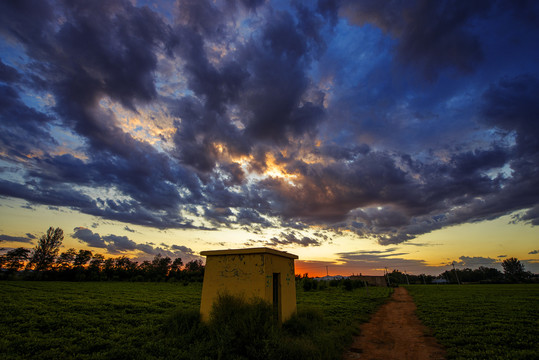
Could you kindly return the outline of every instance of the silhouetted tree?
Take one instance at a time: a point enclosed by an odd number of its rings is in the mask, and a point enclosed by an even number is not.
[[[104,257],[102,254],[96,253],[94,255],[93,253],[91,260],[90,259],[89,269],[93,271],[100,271],[102,267],[104,261]]]
[[[391,284],[407,284],[406,275],[398,270],[394,269],[393,270],[393,271],[387,275],[389,277]]]
[[[204,267],[201,260],[190,260],[185,266],[185,270],[191,272],[195,272],[200,271],[204,269]]]
[[[83,250],[81,249],[76,255],[74,260],[73,263],[75,267],[82,267],[86,265],[92,258],[92,252],[88,250]]]
[[[120,279],[128,279],[134,277],[137,268],[138,263],[133,261],[126,256],[120,256],[114,260],[114,276]]]
[[[181,271],[183,264],[182,259],[178,257],[172,263],[170,267],[169,275],[169,279],[170,278],[180,279],[182,275],[182,269]]]
[[[54,262],[59,251],[61,245],[64,238],[62,229],[50,227],[47,231],[47,233],[40,238],[32,256],[30,263],[33,268],[37,271],[49,270]]]
[[[114,267],[115,263],[115,259],[111,258],[107,258],[109,259],[104,260],[103,265],[103,270],[106,279],[110,280],[113,278],[115,270]]]
[[[179,271],[183,265],[182,259],[181,258],[177,258],[172,262],[171,269],[172,270]]]
[[[190,260],[185,266],[184,271],[183,271],[186,276],[186,279],[192,281],[201,281],[203,280],[204,270],[204,265],[203,265],[201,260]]]
[[[104,261],[104,257],[102,254],[96,253],[97,254],[93,254],[91,259],[87,270],[89,275],[88,279],[93,280],[98,280],[100,279],[100,275]]]
[[[479,267],[479,268],[474,271],[474,273],[478,274],[479,280],[477,281],[498,282],[499,282],[503,280],[503,274],[498,270],[494,268],[490,268],[482,266]]]
[[[73,262],[75,258],[76,254],[76,250],[73,248],[71,248],[61,253],[58,257],[56,261],[56,263],[58,266],[60,270],[64,271],[72,268]]]
[[[166,278],[170,269],[170,266],[172,262],[171,258],[167,257],[163,257],[161,254],[157,254],[152,261],[152,279],[155,280],[162,280]]]
[[[39,240],[33,252],[29,249],[20,248],[9,251],[5,254],[0,256],[0,267],[3,271],[0,275],[4,278],[9,278],[11,273],[21,270],[27,262],[26,269],[35,270],[35,272],[26,272],[20,275],[22,279],[83,281],[116,280],[147,281],[163,281],[169,279],[181,280],[186,284],[190,282],[199,282],[203,280],[205,268],[201,260],[192,260],[183,266],[183,261],[179,257],[173,260],[169,257],[158,254],[150,261],[146,260],[139,264],[126,256],[122,256],[115,258],[106,258],[101,254],[94,254],[89,250],[71,248],[59,253],[63,238],[63,231],[59,228],[50,227],[47,231]]]
[[[140,274],[143,275],[146,280],[150,280],[150,279],[152,275],[152,262],[148,260],[144,260],[140,265],[139,263],[138,269]]]
[[[521,263],[517,258],[512,257],[504,260],[503,259],[502,266],[504,270],[504,273],[508,280],[515,282],[522,280],[525,274],[524,267]]]
[[[29,253],[30,255],[31,250],[21,247],[8,251],[5,255],[2,256],[2,267],[10,272],[16,272],[23,268],[26,262],[29,258]]]

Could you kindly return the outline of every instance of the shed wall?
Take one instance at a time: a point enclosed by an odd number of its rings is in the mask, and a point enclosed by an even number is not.
[[[200,311],[204,322],[208,320],[214,302],[220,294],[228,294],[248,299],[256,297],[261,298],[273,305],[273,274],[279,274],[279,320],[285,321],[296,312],[296,296],[294,263],[293,259],[266,253],[257,253],[253,254],[207,255]]]
[[[293,315],[296,311],[296,294],[295,277],[294,260],[289,258],[266,254],[266,282],[265,286],[266,296],[265,298],[271,303],[273,303],[272,299],[273,289],[271,280],[274,273],[280,273],[280,287],[279,291],[280,295],[280,320],[285,321]]]

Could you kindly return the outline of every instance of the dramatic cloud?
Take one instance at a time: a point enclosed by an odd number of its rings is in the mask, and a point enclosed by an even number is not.
[[[327,268],[331,269],[332,274],[360,273],[367,274],[381,274],[387,271],[397,270],[408,273],[438,275],[444,271],[453,269],[453,265],[458,269],[462,269],[467,268],[476,269],[480,267],[495,268],[502,271],[501,260],[492,259],[487,257],[482,257],[460,256],[457,261],[449,261],[445,264],[440,266],[435,266],[429,265],[427,261],[419,259],[408,259],[409,253],[400,251],[393,247],[381,251],[377,250],[373,251],[360,251],[340,253],[337,260],[328,262],[314,261],[303,261],[299,260],[297,266],[301,272],[306,272],[325,273]],[[531,271],[537,270],[537,264],[530,261],[522,260]]]
[[[28,243],[32,243],[35,238],[36,237],[30,234],[25,234],[28,236],[24,237],[13,236],[2,234],[0,234],[0,241],[13,242]]]
[[[398,248],[388,248],[383,251],[361,251],[342,253],[338,254],[338,259],[330,262],[316,261],[307,261],[297,260],[297,266],[298,270],[303,273],[307,272],[316,273],[328,273],[331,275],[357,273],[373,275],[382,275],[386,270],[390,272],[394,270],[417,274],[437,274],[449,269],[447,266],[430,266],[425,260],[403,258],[408,253],[400,251]]]
[[[123,0],[81,1],[0,1],[0,195],[122,222],[129,233],[131,224],[161,229],[240,230],[267,236],[269,246],[317,246],[343,232],[389,245],[408,241],[437,229],[511,215],[514,222],[532,226],[539,225],[539,131],[538,4],[534,2],[472,1],[329,1],[284,3],[277,1],[178,1],[164,4]],[[116,254],[130,251],[174,253],[177,249],[137,244],[126,236],[102,235],[77,227],[74,236],[88,245]],[[342,254],[344,260],[366,259],[377,254]],[[320,236],[306,235],[309,228]]]
[[[490,1],[477,1],[473,2],[445,1],[436,2],[419,0],[415,1],[403,1],[381,2],[369,0],[365,1],[344,1],[343,13],[351,22],[361,25],[371,23],[398,39],[397,56],[400,61],[420,67],[425,76],[432,80],[440,71],[447,67],[452,67],[461,72],[467,73],[473,71],[483,59],[483,53],[478,35],[468,30],[472,22],[482,21],[494,3]]]
[[[328,240],[327,236],[318,234],[313,234],[321,239],[316,239],[312,237],[306,236],[294,231],[287,233],[284,232],[280,233],[278,237],[273,237],[268,240],[249,240],[244,246],[262,246],[280,248],[288,246],[298,246],[303,247],[316,246],[320,246]]]
[[[498,260],[489,258],[481,257],[473,257],[463,256],[459,257],[460,261],[454,264],[469,268],[475,268],[480,266],[489,267],[500,264]]]
[[[127,253],[134,253],[138,254],[138,258],[144,258],[149,255],[154,256],[159,254],[173,258],[179,257],[188,261],[195,258],[193,250],[184,246],[174,245],[170,246],[162,243],[160,247],[150,243],[143,244],[139,244],[125,236],[120,236],[111,234],[102,236],[84,227],[76,227],[73,234],[71,236],[87,246],[103,249],[109,254],[116,255]]]
[[[292,232],[287,234],[283,233],[280,236],[280,238],[272,237],[268,245],[272,246],[293,245],[299,245],[304,247],[311,246],[320,246],[321,242],[315,239],[310,238],[306,236],[300,238],[296,237],[296,234]]]

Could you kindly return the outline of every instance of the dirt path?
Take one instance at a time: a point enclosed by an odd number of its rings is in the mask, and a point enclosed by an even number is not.
[[[416,307],[412,298],[405,289],[398,287],[394,292],[390,300],[375,313],[369,322],[362,325],[360,335],[356,337],[349,351],[344,354],[343,360],[357,359],[368,360],[401,360],[445,359],[445,351],[432,336],[428,335],[429,330],[420,321],[415,313]]]

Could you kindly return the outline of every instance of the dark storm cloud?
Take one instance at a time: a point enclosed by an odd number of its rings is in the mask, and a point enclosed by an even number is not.
[[[127,107],[135,108],[134,100],[147,101],[157,96],[152,72],[156,69],[157,60],[153,49],[166,40],[166,27],[159,16],[147,8],[136,8],[123,1],[97,1],[90,4],[66,2],[64,9],[65,14],[68,19],[55,36],[60,46],[69,51],[70,59],[63,65],[74,71],[73,75],[79,73],[83,79],[74,78],[66,79],[64,90],[76,90],[76,93],[65,94],[69,99],[72,94],[77,100],[92,101],[97,91],[101,91],[118,100]],[[82,89],[76,83],[79,79],[92,86]]]
[[[177,245],[173,245],[169,247],[172,251],[181,252],[187,254],[193,254],[193,250],[185,246]],[[165,244],[161,244],[165,247],[167,246]]]
[[[480,266],[484,266],[486,267],[498,264],[499,266],[499,262],[495,259],[488,258],[482,257],[474,257],[463,256],[459,257],[460,261],[454,264],[470,268],[476,268]]]
[[[303,176],[300,187],[288,185],[285,181],[274,179],[265,181],[264,186],[275,194],[275,205],[280,207],[280,212],[285,216],[306,220],[332,222],[344,220],[350,210],[363,206],[367,206],[378,201],[388,201],[407,193],[403,190],[413,190],[413,185],[408,189],[409,182],[406,173],[396,167],[394,161],[385,154],[372,152],[351,162],[340,162],[329,165],[316,164],[308,166],[300,160],[288,165],[293,169],[300,172]]]
[[[236,128],[232,126],[226,117],[213,110],[205,108],[203,102],[193,97],[184,97],[170,106],[174,115],[181,118],[181,122],[177,121],[174,124],[177,130],[174,136],[174,141],[176,148],[174,154],[181,163],[195,170],[204,177],[214,169],[219,159],[219,153],[215,143],[223,143],[229,145],[228,149],[233,155],[248,153],[249,146]],[[238,168],[233,168],[231,164],[225,164],[224,171],[229,170],[233,178],[240,180],[242,176]]]
[[[78,210],[84,213],[105,218],[133,224],[163,228],[200,228],[200,227],[192,225],[192,221],[185,219],[180,213],[172,211],[153,212],[136,201],[130,200],[127,201],[94,199],[69,187],[62,183],[58,183],[43,181],[30,181],[23,185],[18,183],[2,180],[0,183],[0,195],[25,199],[31,203],[58,206],[64,206]]]
[[[0,81],[8,83],[15,82],[20,79],[20,75],[18,71],[14,68],[8,65],[4,64],[0,58]]]
[[[23,157],[30,154],[36,147],[47,149],[49,146],[57,144],[56,140],[49,134],[46,127],[48,122],[51,121],[51,117],[32,108],[25,105],[17,92],[13,87],[0,84],[0,147],[10,156],[19,157]]]
[[[174,30],[174,52],[186,62],[185,69],[190,87],[198,97],[186,97],[170,103],[173,114],[182,119],[174,124],[177,129],[174,139],[177,157],[182,163],[195,169],[205,176],[221,161],[215,143],[225,144],[230,155],[236,156],[259,152],[257,139],[286,144],[288,136],[301,136],[307,133],[311,134],[323,117],[322,98],[306,102],[305,97],[311,86],[306,75],[305,66],[323,42],[318,33],[320,19],[303,7],[300,18],[296,21],[288,12],[273,12],[260,29],[255,32],[247,42],[238,46],[238,51],[228,53],[217,67],[212,64],[204,47],[206,39],[205,34],[212,40],[220,30],[220,42],[229,35],[213,20],[212,13],[222,11],[209,6],[201,7],[190,2],[181,5],[180,12],[184,14],[180,21],[181,25]],[[244,180],[244,175],[237,166],[224,162],[221,171],[228,171],[233,183]],[[241,117],[246,130],[240,131],[230,120],[230,116],[225,110],[232,104]]]
[[[249,135],[261,140],[269,140],[279,143],[285,142],[288,136],[300,136],[313,131],[322,119],[324,113],[321,98],[314,102],[304,100],[303,97],[310,86],[305,67],[311,60],[313,47],[318,44],[316,34],[305,34],[289,13],[279,12],[272,15],[267,24],[261,31],[260,39],[254,39],[245,50],[243,59],[251,75],[248,79],[242,94],[242,107],[246,114],[251,114],[248,119],[246,131]]]
[[[144,245],[136,243],[125,236],[119,236],[111,234],[109,235],[102,236],[103,242],[107,244],[107,251],[113,254],[116,254],[128,251],[132,251],[140,248],[141,246],[144,250],[144,252],[149,252],[150,248],[143,247]]]
[[[106,248],[107,244],[105,242],[98,233],[94,233],[89,229],[81,227],[76,227],[78,228],[74,228],[74,232],[71,236],[76,239],[80,240],[85,243],[89,246],[99,248]]]
[[[368,260],[366,261],[373,260],[378,260],[384,258],[406,255],[408,253],[400,252],[395,252],[399,249],[395,248],[388,248],[381,251],[376,250],[372,251],[359,251],[343,253],[338,254],[341,258],[349,261]]]
[[[116,126],[114,116],[98,108],[98,99],[105,94],[135,111],[136,102],[146,102],[155,98],[156,94],[153,74],[156,69],[155,47],[166,42],[166,27],[158,16],[146,8],[134,8],[128,2],[114,1],[102,1],[85,4],[67,3],[61,9],[67,19],[56,32],[50,23],[54,20],[52,12],[44,12],[40,21],[27,26],[19,26],[33,19],[33,7],[25,6],[20,9],[11,9],[9,3],[2,3],[13,15],[3,30],[26,45],[28,53],[49,67],[39,74],[51,80],[51,88],[56,98],[56,110],[66,124],[88,140],[90,160],[83,162],[68,155],[51,157],[39,163],[36,171],[30,175],[43,178],[54,176],[56,181],[79,184],[109,186],[112,182],[124,193],[135,199],[131,204],[131,213],[117,212],[113,206],[100,209],[71,202],[72,206],[81,208],[84,212],[147,225],[157,220],[165,227],[174,224],[182,226],[183,220],[176,215],[165,221],[152,214],[132,213],[136,209],[148,206],[150,211],[157,209],[177,214],[181,200],[176,186],[186,185],[191,195],[198,196],[197,182],[191,175],[176,167],[172,167],[165,156],[158,154],[154,148],[145,143],[137,141]],[[10,120],[17,119],[17,124],[25,124],[24,119],[31,118],[34,123],[50,121],[47,117],[23,106],[14,93],[6,88],[7,96],[2,97],[8,103],[3,109],[6,118]],[[42,36],[31,37],[37,26],[41,26]],[[51,192],[70,192],[70,189],[50,189]],[[45,132],[39,136],[44,140],[51,137]],[[67,205],[66,202],[56,201],[52,204]],[[39,43],[45,37],[47,42]],[[44,195],[33,195],[38,198]]]
[[[54,188],[45,183],[31,181],[23,185],[15,182],[0,180],[0,195],[21,198],[33,203],[57,206],[64,206],[73,207],[81,209],[94,207],[95,205],[93,200],[87,196],[67,187],[63,188]]]
[[[300,171],[303,176],[300,187],[291,186],[284,181],[274,179],[265,183],[265,188],[273,190],[275,203],[281,214],[306,222],[324,222],[337,229],[344,227],[362,236],[376,236],[382,244],[399,243],[443,227],[470,221],[490,220],[519,209],[530,207],[538,201],[535,189],[537,180],[516,178],[505,179],[503,175],[487,176],[488,171],[499,169],[511,159],[511,149],[494,148],[489,150],[480,150],[455,154],[448,162],[425,164],[418,162],[408,162],[406,172],[390,154],[371,152],[364,156],[357,156],[355,160],[321,167],[314,165],[304,166],[300,163],[295,164],[295,170]]]
[[[240,225],[251,226],[249,225],[257,224],[266,227],[271,227],[272,225],[268,220],[263,217],[254,209],[242,208],[236,215],[236,222]]]
[[[268,240],[249,240],[244,246],[249,246],[260,245],[272,247],[295,246],[307,247],[312,246],[321,246],[323,242],[308,236],[304,236],[294,231],[286,233],[284,232],[280,233],[278,237],[273,237]]]
[[[402,257],[408,253],[400,252],[396,252],[396,249],[390,249],[392,250],[387,252],[367,251],[359,251],[343,253],[339,253],[339,263],[344,267],[348,268],[365,269],[368,271],[378,270],[386,268],[390,271],[393,269],[417,273],[427,272],[428,273],[442,271],[444,268],[429,266],[425,260],[404,258]]]
[[[445,264],[440,266],[429,266],[425,260],[404,258],[404,256],[410,254],[403,252],[398,252],[398,248],[388,248],[387,251],[359,251],[339,253],[339,265],[333,264],[333,267],[341,267],[355,271],[362,269],[369,271],[374,271],[386,268],[390,271],[394,269],[416,274],[424,273],[437,274],[447,270],[452,270],[452,264],[461,268],[468,268],[475,269],[481,267],[493,267],[501,269],[500,260],[493,259],[486,257],[480,257],[460,256],[458,261],[449,261]]]
[[[472,2],[450,1],[437,1],[433,2],[428,0],[383,2],[367,0],[368,1],[344,1],[342,8],[344,15],[353,23],[363,25],[370,22],[398,39],[397,56],[400,61],[420,68],[424,75],[431,80],[437,77],[440,71],[447,67],[454,68],[464,73],[474,71],[484,57],[479,38],[468,30],[476,19],[486,16],[492,6],[493,1],[476,1]]]
[[[175,245],[169,246],[165,244],[160,245],[163,247],[158,247],[150,243],[142,244],[138,244],[132,240],[125,236],[120,236],[112,234],[102,236],[98,233],[95,233],[86,228],[80,227],[76,227],[73,234],[71,236],[74,238],[91,247],[106,249],[107,252],[114,255],[135,251],[139,251],[148,255],[155,255],[160,254],[164,256],[171,256],[175,257],[185,255],[189,258],[193,256],[193,250],[187,247],[179,245]]]
[[[32,204],[65,207],[102,218],[157,228],[239,228],[258,233],[269,227],[284,227],[280,236],[271,240],[274,246],[318,246],[329,238],[325,233],[315,239],[298,234],[310,226],[338,234],[348,231],[362,237],[374,237],[382,244],[397,244],[447,226],[494,219],[518,211],[512,220],[538,226],[539,83],[536,63],[538,30],[533,20],[538,5],[522,3],[436,1],[341,1],[295,2],[289,6],[261,1],[178,1],[169,15],[122,0],[82,2],[0,1],[0,33],[7,52],[0,60],[0,157],[15,167],[1,172],[0,195],[21,198]],[[101,235],[76,229],[79,239],[117,253],[130,250],[153,252],[166,249],[144,243],[144,249],[125,236]],[[156,144],[141,139],[121,124],[120,114],[107,103],[121,108],[132,117],[168,131]],[[170,122],[160,124],[159,109]]]
[[[517,214],[513,216],[515,222],[522,221],[527,223],[531,223],[532,225],[537,226],[539,225],[539,205],[535,205],[534,207],[526,211],[525,213],[521,214]]]
[[[272,246],[287,245],[298,245],[303,247],[314,246],[320,246],[322,243],[319,241],[306,236],[300,236],[300,238],[297,237],[295,232],[291,232],[289,233],[281,233],[279,238],[275,237],[271,238],[268,245]]]
[[[209,220],[213,224],[218,226],[221,224],[226,225],[230,223],[230,218],[233,214],[230,208],[225,208],[214,207],[210,208],[206,208],[204,211],[204,217]]]
[[[488,124],[496,127],[503,131],[509,133],[513,132],[516,136],[517,148],[521,155],[536,155],[539,151],[539,145],[537,139],[539,135],[539,123],[537,120],[539,117],[539,79],[536,75],[524,74],[513,78],[503,78],[497,83],[490,86],[483,96],[484,101],[483,106],[483,121]]]
[[[32,234],[27,234],[27,236],[25,237],[13,236],[2,234],[0,234],[0,241],[16,242],[27,243],[32,243],[33,239],[35,239],[35,237],[28,236]]]

